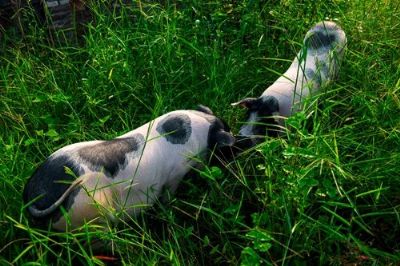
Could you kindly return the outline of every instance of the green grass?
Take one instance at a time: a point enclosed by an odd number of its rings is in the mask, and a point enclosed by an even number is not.
[[[280,1],[207,1],[176,1],[161,5],[142,3],[142,11],[136,4],[123,8],[121,15],[113,15],[98,6],[93,6],[94,22],[89,25],[83,42],[63,41],[62,37],[50,39],[45,27],[35,22],[29,10],[23,14],[24,35],[10,27],[0,38],[0,53],[0,260],[0,264],[102,264],[93,257],[98,254],[84,243],[89,240],[99,238],[112,245],[116,257],[124,264],[211,264],[276,265],[364,263],[368,265],[398,264],[400,260],[400,59],[400,4],[396,1],[295,1]],[[56,149],[74,142],[96,139],[110,139],[139,126],[155,117],[172,110],[193,108],[200,103],[208,106],[231,125],[235,134],[243,121],[243,112],[229,104],[247,96],[257,96],[287,68],[301,46],[304,35],[313,24],[324,19],[333,19],[341,25],[347,34],[348,48],[338,81],[325,88],[326,93],[309,101],[304,111],[288,119],[290,130],[283,138],[270,138],[223,168],[206,168],[203,173],[190,173],[169,204],[159,204],[142,215],[107,231],[87,226],[80,232],[70,233],[49,232],[30,227],[27,221],[21,195],[23,186],[36,167]]]

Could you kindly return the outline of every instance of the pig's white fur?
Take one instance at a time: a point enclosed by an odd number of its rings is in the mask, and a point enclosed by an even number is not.
[[[113,178],[108,177],[104,173],[92,171],[79,156],[78,149],[103,142],[101,141],[92,141],[77,143],[64,147],[52,154],[50,158],[67,155],[84,170],[84,174],[79,177],[79,184],[83,187],[75,197],[74,202],[69,210],[69,216],[71,220],[71,227],[75,228],[90,220],[96,219],[96,223],[105,222],[104,217],[113,218],[115,213],[123,213],[122,218],[126,215],[135,215],[145,206],[152,205],[159,196],[164,186],[168,187],[173,193],[185,174],[196,165],[196,160],[191,160],[192,157],[205,155],[208,143],[208,135],[211,123],[205,117],[212,118],[212,116],[196,111],[183,110],[169,113],[159,117],[152,121],[119,137],[124,138],[131,137],[138,133],[142,134],[147,139],[140,148],[140,156],[130,158],[125,168],[119,170]],[[184,114],[190,117],[192,130],[190,137],[185,144],[173,144],[167,141],[156,129],[159,122],[168,115]],[[66,219],[62,217],[52,225],[56,230],[66,230]]]

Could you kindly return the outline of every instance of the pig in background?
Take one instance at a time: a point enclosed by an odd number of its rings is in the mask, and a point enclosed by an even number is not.
[[[329,21],[324,21],[318,23],[307,32],[303,43],[303,47],[297,55],[286,72],[264,91],[260,97],[256,98],[246,98],[231,105],[247,108],[247,122],[240,129],[238,139],[242,146],[254,145],[262,141],[266,134],[270,136],[277,136],[285,125],[284,119],[297,112],[301,109],[305,99],[318,93],[321,87],[334,80],[338,73],[343,58],[347,40],[344,32],[336,23]]]

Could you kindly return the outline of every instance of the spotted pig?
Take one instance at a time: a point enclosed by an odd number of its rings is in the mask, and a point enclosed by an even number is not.
[[[303,47],[295,58],[287,71],[280,77],[257,98],[246,98],[238,102],[231,104],[234,106],[238,105],[248,109],[248,114],[247,123],[241,127],[239,135],[249,137],[256,142],[267,134],[273,136],[277,135],[277,129],[284,126],[284,118],[287,117],[300,110],[305,99],[310,95],[315,95],[322,86],[333,80],[336,76],[343,57],[346,44],[346,37],[344,32],[335,22],[324,21],[317,24],[308,31],[303,42]]]
[[[67,227],[76,228],[87,222],[99,224],[109,221],[117,222],[121,218],[135,215],[145,207],[153,204],[165,187],[174,192],[184,175],[198,163],[199,157],[204,159],[211,149],[233,145],[235,139],[230,132],[228,126],[221,120],[214,116],[209,108],[201,106],[198,111],[192,110],[181,110],[168,113],[138,128],[112,140],[103,141],[99,140],[82,142],[66,146],[53,153],[33,174],[24,188],[23,197],[32,221],[37,224],[47,226],[51,220],[53,229],[64,231]]]

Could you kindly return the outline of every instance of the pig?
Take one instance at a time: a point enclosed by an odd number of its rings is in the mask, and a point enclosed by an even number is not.
[[[31,221],[36,225],[47,226],[51,224],[52,228],[61,231],[78,228],[86,222],[90,222],[95,224],[116,223],[121,219],[137,215],[141,211],[147,206],[151,206],[162,193],[163,189],[168,188],[172,194],[181,180],[192,168],[197,166],[202,159],[206,159],[212,149],[233,145],[235,140],[227,124],[215,116],[209,108],[200,105],[199,110],[180,110],[167,113],[140,127],[123,135],[111,140],[98,140],[75,143],[64,147],[54,152],[37,168],[24,187],[23,198]]]
[[[284,119],[300,111],[306,98],[317,94],[321,87],[324,86],[336,78],[344,53],[347,42],[345,33],[336,23],[329,21],[324,21],[318,23],[307,32],[303,43],[303,47],[297,55],[286,72],[281,76],[257,98],[246,98],[232,104],[234,106],[239,106],[247,108],[247,122],[240,128],[239,135],[241,139],[250,138],[253,144],[260,142],[266,135],[273,136],[277,136],[279,131],[284,127]]]

